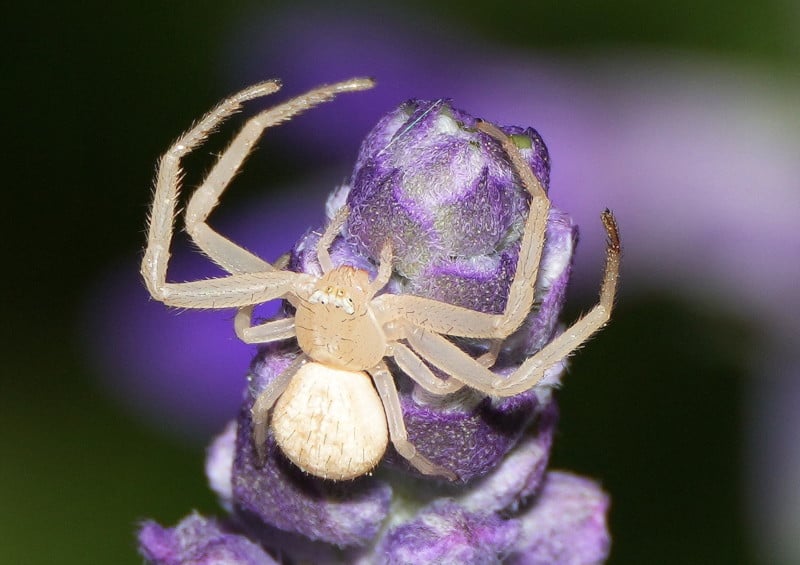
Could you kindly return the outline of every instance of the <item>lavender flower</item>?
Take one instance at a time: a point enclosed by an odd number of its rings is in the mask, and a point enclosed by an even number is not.
[[[375,472],[348,482],[332,482],[304,474],[286,460],[270,436],[264,463],[255,459],[250,411],[256,396],[287,367],[297,349],[293,342],[265,346],[252,363],[249,390],[236,422],[212,444],[206,468],[213,487],[231,513],[225,525],[192,514],[171,531],[147,522],[140,532],[141,553],[152,563],[212,563],[221,554],[232,563],[266,563],[301,560],[319,563],[596,563],[606,559],[610,543],[604,520],[609,500],[593,482],[546,470],[558,411],[551,393],[564,367],[560,363],[532,390],[504,400],[484,398],[467,389],[448,397],[432,397],[397,370],[396,376],[409,438],[425,456],[459,475],[454,485],[420,474],[390,450]],[[334,264],[349,264],[374,273],[382,242],[390,234],[397,263],[389,292],[411,292],[487,312],[502,311],[518,253],[528,199],[499,145],[474,129],[475,119],[444,101],[410,101],[382,119],[364,141],[350,182],[329,198],[329,214],[346,201],[352,209],[345,232],[330,248]],[[565,213],[552,209],[548,222],[545,248],[536,285],[538,306],[505,345],[494,371],[507,374],[559,332],[558,319],[570,270],[577,229]],[[523,156],[546,188],[549,178],[549,159],[542,138],[532,129],[504,128],[523,145]],[[293,247],[290,269],[319,274],[314,251],[319,234],[311,231]],[[478,353],[486,344],[466,341],[463,346]]]
[[[221,564],[219,563],[267,565],[278,562],[271,558],[261,546],[243,536],[227,531],[226,526],[213,519],[208,519],[194,513],[187,517],[175,528],[165,529],[153,522],[148,521],[142,525],[139,535],[142,554],[151,563],[177,564],[190,563]]]

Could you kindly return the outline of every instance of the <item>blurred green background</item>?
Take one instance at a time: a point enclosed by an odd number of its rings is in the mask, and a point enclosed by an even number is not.
[[[187,445],[146,426],[102,392],[84,356],[78,325],[90,286],[118,258],[140,254],[146,210],[157,157],[178,134],[232,88],[221,78],[226,45],[254,2],[186,2],[57,3],[45,8],[17,3],[4,13],[4,201],[2,205],[5,272],[3,357],[5,363],[0,388],[0,563],[139,563],[134,541],[135,523],[149,517],[171,525],[193,508],[208,513],[220,512],[203,476],[203,444]],[[687,298],[666,294],[639,295],[621,303],[614,323],[575,358],[571,374],[589,376],[560,393],[563,417],[553,463],[599,479],[613,496],[611,523],[614,545],[611,563],[764,563],[753,546],[743,495],[743,407],[748,364],[756,357],[748,317],[702,308]],[[507,3],[464,2],[456,4],[407,1],[404,9],[412,20],[446,23],[488,41],[544,53],[592,54],[597,49],[677,49],[742,60],[785,76],[798,76],[798,7],[792,2],[719,2],[712,0],[647,3],[624,1],[611,2]],[[269,183],[243,182],[240,196],[303,177],[304,161],[274,145],[270,153],[251,166],[269,176]],[[691,367],[692,393],[689,397],[670,388],[687,378],[686,367]],[[572,296],[571,317],[593,300],[591,296]],[[116,317],[115,304],[105,304],[108,317]],[[357,3],[344,3],[342,10],[361,10]],[[351,164],[341,163],[343,177]]]

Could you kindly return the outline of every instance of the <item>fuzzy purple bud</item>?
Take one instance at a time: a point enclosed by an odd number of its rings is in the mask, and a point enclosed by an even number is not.
[[[494,513],[477,513],[469,512],[455,502],[441,498],[409,521],[393,529],[384,539],[378,554],[386,558],[385,563],[395,565],[407,564],[478,565],[497,562],[510,552],[520,533],[520,524],[514,520],[506,520]]]
[[[177,527],[165,529],[153,522],[147,522],[143,524],[139,533],[140,553],[152,565],[216,565],[222,563],[233,565],[264,565],[279,564],[260,545],[241,534],[230,530],[216,520],[205,518],[196,514],[190,514]]]
[[[486,312],[497,313],[502,311],[516,264],[519,240],[527,212],[529,196],[517,180],[507,157],[497,141],[475,128],[476,120],[443,100],[432,101],[410,101],[382,119],[362,144],[347,200],[351,210],[347,230],[347,239],[355,241],[357,251],[375,260],[388,237],[392,242],[397,274],[402,278],[402,291]],[[549,180],[549,157],[540,136],[532,129],[506,128],[505,132],[514,136],[543,186],[547,187]]]
[[[602,563],[609,554],[611,542],[607,527],[606,518],[610,502],[608,496],[592,481],[563,472],[550,472],[546,477],[537,498],[529,510],[521,516],[522,530],[515,552],[505,563],[512,565],[561,565]]]

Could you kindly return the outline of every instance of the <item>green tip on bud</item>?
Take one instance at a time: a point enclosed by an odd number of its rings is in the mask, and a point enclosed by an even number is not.
[[[533,143],[530,137],[524,135],[516,134],[512,134],[510,137],[514,144],[520,149],[528,149],[532,148]]]

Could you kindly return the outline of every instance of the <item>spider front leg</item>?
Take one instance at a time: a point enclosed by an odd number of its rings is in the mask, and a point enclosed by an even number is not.
[[[611,212],[607,210],[601,215],[608,237],[605,270],[598,303],[583,317],[573,324],[541,350],[527,359],[508,378],[495,374],[443,336],[431,331],[423,324],[407,329],[407,341],[414,351],[431,364],[467,385],[490,396],[503,397],[516,395],[533,387],[544,377],[547,370],[576,350],[609,320],[615,298],[620,266],[621,248],[618,226]]]
[[[215,128],[223,121],[239,110],[244,102],[276,92],[280,87],[279,81],[267,81],[244,90],[225,100],[207,114],[192,128],[178,139],[163,156],[159,164],[155,192],[150,213],[147,247],[141,268],[142,274],[151,294],[158,298],[165,293],[167,287],[166,274],[169,259],[175,213],[179,193],[181,173],[180,160],[202,143]]]
[[[222,154],[202,184],[193,195],[186,209],[186,229],[200,248],[216,262],[231,272],[262,270],[266,262],[256,258],[258,263],[253,261],[254,256],[211,229],[206,222],[209,215],[219,201],[219,197],[229,184],[266,129],[287,121],[299,114],[320,104],[332,100],[337,94],[373,88],[374,82],[370,79],[356,78],[330,85],[321,86],[272,108],[268,109],[249,119],[236,137]]]
[[[275,92],[280,86],[277,81],[270,81],[247,89],[225,100],[178,140],[163,157],[159,167],[148,235],[148,244],[142,264],[142,274],[152,296],[170,305],[191,308],[239,307],[254,303],[239,298],[239,294],[246,292],[249,279],[235,277],[247,273],[262,273],[274,270],[271,265],[212,230],[206,223],[206,219],[218,202],[219,197],[234,176],[264,130],[332,98],[338,93],[369,88],[374,84],[370,79],[353,79],[336,84],[320,87],[276,107],[262,112],[249,120],[220,157],[201,186],[191,198],[186,210],[186,229],[199,247],[213,260],[235,276],[196,283],[170,283],[165,280],[173,231],[173,222],[180,185],[180,160],[203,141],[216,126],[239,109],[245,101]],[[226,293],[237,296],[220,302]],[[215,295],[209,299],[204,294]]]

